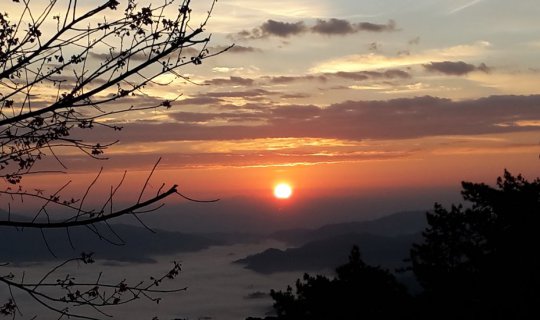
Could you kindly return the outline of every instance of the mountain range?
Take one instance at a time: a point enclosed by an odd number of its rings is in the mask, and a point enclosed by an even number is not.
[[[1,239],[0,244],[0,262],[34,262],[57,259],[65,259],[79,256],[83,252],[95,252],[96,258],[110,260],[136,262],[153,262],[152,256],[202,250],[215,245],[225,245],[225,241],[214,239],[201,235],[159,230],[152,232],[143,227],[130,225],[117,224],[110,227],[102,225],[96,229],[85,227],[75,227],[69,229],[69,233],[65,229],[53,230],[43,230],[27,228],[23,230],[5,227],[0,228]]]
[[[214,246],[261,241],[269,238],[285,242],[290,248],[283,250],[271,248],[235,261],[256,272],[267,273],[286,271],[305,271],[331,269],[347,261],[348,253],[353,245],[358,245],[367,263],[393,268],[402,266],[412,243],[420,241],[420,233],[426,226],[425,215],[422,211],[403,212],[368,221],[343,223],[326,225],[316,229],[297,229],[285,230],[266,235],[239,233],[211,233],[205,234],[177,232],[158,230],[152,232],[141,226],[118,224],[112,225],[100,224],[95,228],[83,227],[55,230],[43,230],[27,228],[23,230],[9,227],[0,227],[1,240],[0,245],[0,262],[35,262],[76,257],[82,252],[96,252],[96,258],[117,261],[142,262],[154,262],[153,256],[202,250]]]
[[[291,271],[308,271],[331,270],[347,261],[349,253],[353,245],[359,245],[363,260],[370,265],[377,265],[392,270],[406,266],[404,261],[408,256],[412,244],[421,241],[421,232],[426,226],[425,212],[416,211],[414,212],[401,212],[370,221],[343,223],[324,226],[315,230],[301,229],[281,231],[269,236],[298,246],[283,250],[271,248],[235,261],[235,263],[243,264],[245,268],[261,273],[269,273]]]

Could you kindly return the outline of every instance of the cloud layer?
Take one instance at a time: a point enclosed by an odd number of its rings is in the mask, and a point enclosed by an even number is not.
[[[218,104],[213,106],[221,108],[223,112],[208,112],[204,113],[182,112],[170,113],[169,118],[174,122],[164,123],[131,123],[126,125],[120,139],[125,142],[179,141],[190,140],[230,140],[268,138],[298,138],[302,137],[351,140],[376,139],[402,139],[449,135],[470,135],[537,130],[540,119],[540,95],[528,96],[494,96],[471,100],[457,101],[429,96],[378,101],[348,101],[323,107],[312,105],[278,105],[253,103],[237,106],[211,99],[206,102]],[[102,140],[110,139],[105,131]]]

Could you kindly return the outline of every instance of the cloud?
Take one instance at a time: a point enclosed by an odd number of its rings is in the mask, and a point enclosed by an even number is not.
[[[278,94],[277,92],[273,92],[262,89],[251,89],[253,90],[239,91],[229,91],[211,92],[204,94],[207,96],[222,98],[238,98],[259,97],[263,97],[271,95]]]
[[[134,123],[126,124],[120,139],[125,142],[179,141],[188,140],[229,140],[267,138],[298,138],[302,137],[351,140],[374,139],[403,139],[450,135],[471,135],[516,132],[537,128],[521,124],[526,123],[535,123],[540,120],[540,95],[529,96],[494,96],[471,100],[455,101],[430,96],[379,101],[349,101],[322,107],[310,105],[288,105],[278,106],[267,104],[255,104],[238,107],[231,106],[225,115],[215,113],[198,117],[190,114],[171,115],[171,120],[189,117],[196,122],[202,122],[220,117],[225,120],[235,118],[228,123],[223,121],[218,125],[209,125],[183,122],[154,124],[148,123]],[[256,125],[249,125],[241,123],[253,121],[255,116],[260,123]],[[101,140],[108,141],[110,132],[105,131]],[[96,139],[102,133],[95,131]]]
[[[532,92],[537,92],[540,85],[540,81],[539,72],[532,70],[517,72],[498,70],[497,75],[495,76],[482,72],[471,73],[468,77],[468,79],[475,81],[483,85],[483,86],[495,88],[502,94],[529,94]]]
[[[287,121],[294,119],[298,119],[302,121],[306,119],[310,119],[316,117],[320,115],[322,110],[319,107],[311,105],[290,105],[283,107],[276,107],[271,109],[269,117],[271,122],[278,122],[282,120]]]
[[[358,23],[356,26],[356,30],[359,31],[381,32],[390,31],[396,31],[396,25],[394,20],[390,20],[387,24],[377,24],[366,22]]]
[[[228,112],[230,113],[209,113],[187,112],[175,112],[168,116],[182,123],[206,123],[219,120],[224,121],[230,122],[249,121],[260,121],[265,120],[261,118],[256,116],[256,114],[236,113]]]
[[[379,24],[367,22],[353,23],[349,21],[341,19],[332,18],[327,20],[319,19],[312,25],[308,27],[304,21],[293,22],[282,22],[269,19],[260,26],[255,28],[250,31],[244,30],[236,34],[233,38],[250,40],[266,38],[270,36],[275,36],[285,38],[306,33],[312,33],[330,36],[335,35],[343,35],[352,34],[364,31],[369,32],[388,32],[396,30],[396,24],[392,19],[385,24]]]
[[[344,71],[348,72],[370,70],[394,68],[406,67],[414,65],[418,65],[427,64],[431,62],[442,62],[458,58],[477,58],[485,54],[488,47],[490,47],[490,43],[485,41],[479,41],[472,44],[465,44],[444,48],[429,50],[414,54],[411,53],[392,56],[383,55],[374,53],[342,56],[337,58],[321,62],[310,68],[310,72],[315,73],[326,73]]]
[[[93,141],[122,141],[108,152],[111,158],[107,165],[116,168],[134,168],[146,165],[155,161],[156,154],[162,155],[168,163],[178,168],[305,166],[318,164],[345,163],[369,160],[398,159],[420,153],[458,154],[476,152],[495,152],[499,153],[532,152],[537,148],[537,141],[530,139],[521,142],[502,136],[487,144],[482,142],[480,147],[478,141],[495,138],[486,135],[521,133],[531,138],[540,131],[540,95],[522,96],[507,95],[459,101],[428,96],[380,101],[349,101],[323,106],[296,104],[249,103],[244,105],[218,104],[205,112],[172,112],[162,113],[161,121],[143,121],[124,123],[122,131],[104,130],[73,130],[71,138],[76,139],[81,138]],[[85,171],[89,168],[81,153],[62,155],[62,161],[69,160],[70,169]],[[54,165],[54,157],[45,159],[47,167]]]
[[[308,29],[310,32],[319,34],[328,35],[343,35],[361,32],[361,31],[374,32],[385,32],[396,31],[396,25],[394,20],[390,20],[385,24],[377,24],[368,22],[352,23],[346,20],[331,18],[333,19],[326,20],[318,19],[315,24]]]
[[[348,34],[356,32],[356,27],[347,20],[335,19],[334,18],[329,20],[317,20],[316,24],[310,29],[312,32],[322,34],[328,35],[341,34]]]
[[[382,79],[380,78],[389,79],[408,79],[412,77],[408,72],[396,69],[390,69],[392,70],[380,71],[382,72],[374,71],[345,72],[327,73],[326,76],[333,76],[341,78],[355,80],[360,81],[374,79]]]
[[[290,94],[285,94],[281,95],[281,98],[286,99],[297,99],[308,98],[312,96],[310,94],[302,93],[292,93]]]
[[[201,105],[216,104],[220,102],[221,102],[221,100],[215,97],[205,96],[200,96],[198,97],[188,98],[175,102],[176,105]]]
[[[249,86],[253,85],[254,81],[253,79],[234,76],[232,76],[227,79],[225,78],[219,78],[208,80],[205,81],[205,84],[210,85],[222,85],[243,86]]]
[[[252,30],[252,32],[246,34],[248,38],[256,39],[271,36],[286,37],[303,33],[306,31],[306,27],[302,21],[297,22],[295,23],[281,22],[269,19],[259,27]]]
[[[300,76],[280,76],[264,77],[261,79],[269,81],[272,84],[286,84],[299,81],[313,81],[326,82],[333,78],[338,78],[357,81],[362,81],[384,79],[408,79],[412,77],[409,72],[397,69],[389,69],[391,70],[379,71],[369,71],[347,72],[342,71],[331,73],[326,73],[315,75],[312,74]]]
[[[262,79],[268,79],[270,83],[275,84],[286,84],[298,81],[316,81],[325,82],[329,79],[323,75],[305,75],[303,76],[279,76],[265,77]]]
[[[245,53],[256,52],[260,52],[261,50],[261,49],[249,46],[234,45],[230,50],[229,48],[229,52],[234,53]]]
[[[459,76],[468,74],[472,72],[479,71],[489,73],[490,69],[488,66],[483,63],[477,66],[460,61],[455,62],[451,61],[444,61],[442,62],[432,62],[428,64],[424,64],[423,67],[428,71],[433,72],[437,72],[442,73],[448,75],[454,75]]]

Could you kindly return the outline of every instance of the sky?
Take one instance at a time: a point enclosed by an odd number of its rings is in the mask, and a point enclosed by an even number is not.
[[[115,183],[127,169],[126,195],[138,191],[157,159],[162,158],[149,188],[156,191],[162,183],[179,184],[182,191],[195,198],[248,199],[263,199],[271,212],[276,205],[271,198],[272,186],[281,181],[290,183],[294,190],[289,203],[315,203],[313,199],[356,199],[353,206],[371,208],[368,204],[379,199],[378,211],[423,208],[446,197],[444,190],[455,194],[461,180],[493,183],[505,168],[531,179],[539,175],[540,133],[540,24],[538,20],[540,9],[536,0],[507,1],[503,0],[283,0],[271,1],[219,0],[205,30],[212,35],[209,50],[215,52],[234,43],[233,48],[196,66],[190,66],[180,71],[191,83],[165,76],[157,80],[173,82],[166,86],[147,86],[144,96],[129,97],[124,103],[144,105],[181,95],[170,110],[136,113],[106,120],[124,126],[121,132],[98,130],[92,132],[92,140],[121,141],[107,151],[108,161],[96,161],[72,150],[61,154],[70,169],[68,175],[32,177],[30,183],[47,186],[51,181],[72,180],[72,190],[84,189],[100,167],[104,168],[103,185]],[[202,20],[210,1],[193,1],[193,20]],[[242,210],[242,201],[235,200],[237,204],[231,211]],[[43,160],[43,167],[53,165],[51,158]],[[93,2],[81,0],[81,6],[90,6]],[[353,213],[342,219],[355,219]],[[329,212],[326,221],[333,221]]]

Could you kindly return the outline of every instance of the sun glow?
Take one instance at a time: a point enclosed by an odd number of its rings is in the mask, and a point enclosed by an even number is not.
[[[274,196],[279,199],[289,199],[292,194],[292,188],[289,184],[285,183],[278,183],[274,188]]]

